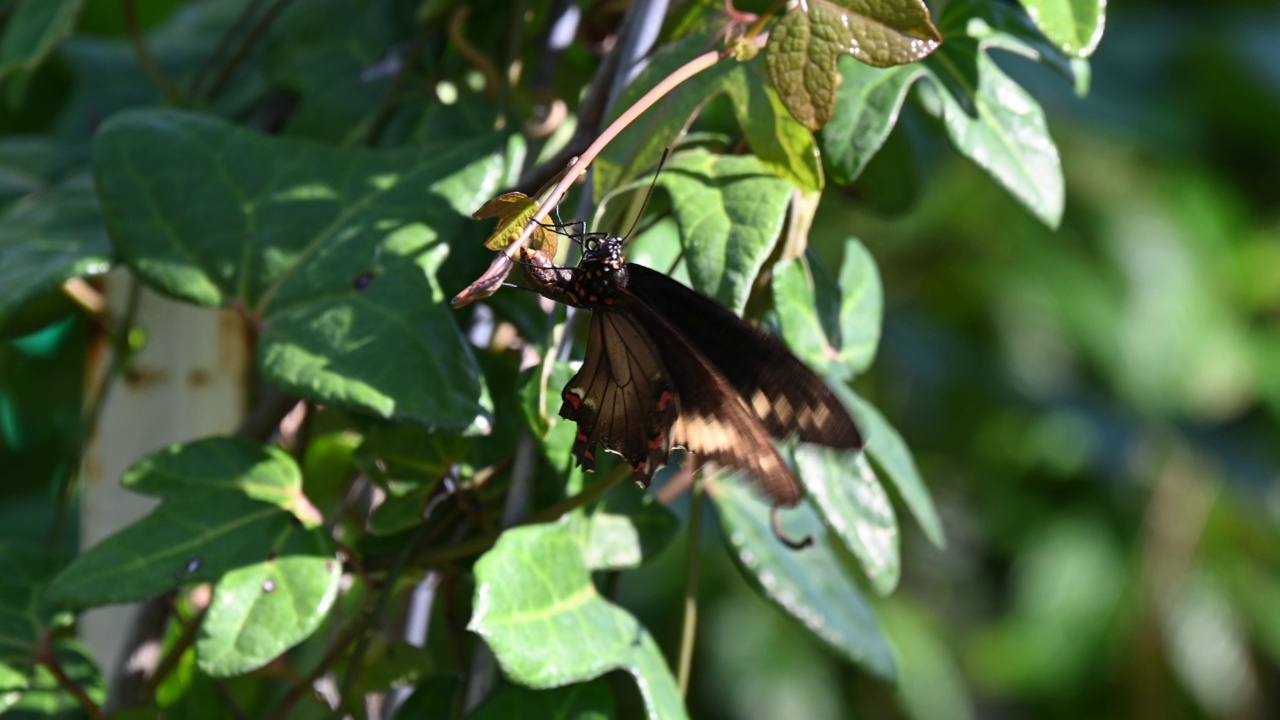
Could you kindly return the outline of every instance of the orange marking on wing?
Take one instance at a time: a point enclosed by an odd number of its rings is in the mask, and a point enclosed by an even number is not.
[[[580,408],[582,401],[580,397],[571,391],[567,390],[562,395],[563,400],[570,405],[572,409],[576,410]]]

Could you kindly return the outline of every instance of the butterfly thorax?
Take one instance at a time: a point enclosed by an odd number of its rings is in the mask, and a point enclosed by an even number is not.
[[[570,268],[555,265],[542,253],[525,253],[525,274],[542,295],[576,307],[588,309],[614,305],[621,290],[627,286],[628,275],[619,237],[600,234],[588,234],[582,238],[583,256],[576,267]]]

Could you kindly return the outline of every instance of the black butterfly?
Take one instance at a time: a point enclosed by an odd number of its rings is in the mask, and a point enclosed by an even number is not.
[[[524,250],[524,272],[537,291],[552,300],[592,311],[584,363],[562,392],[561,416],[578,424],[573,451],[581,467],[594,470],[598,444],[628,460],[639,482],[646,487],[657,469],[667,463],[672,447],[681,447],[721,465],[743,470],[753,477],[776,506],[794,506],[802,497],[801,487],[769,439],[796,434],[800,440],[837,448],[860,449],[864,440],[843,406],[821,379],[790,352],[781,341],[750,326],[726,308],[661,273],[623,260],[622,238],[602,233],[571,234],[582,245],[583,256],[576,268],[557,266],[542,252]]]

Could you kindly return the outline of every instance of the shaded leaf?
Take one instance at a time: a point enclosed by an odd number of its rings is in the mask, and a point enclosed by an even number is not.
[[[0,237],[0,292],[0,323],[18,311],[21,307],[41,294],[56,288],[69,278],[102,274],[108,270],[114,253],[102,225],[102,217],[94,191],[86,176],[73,178],[50,190],[23,198],[10,207],[1,220],[5,231]]]
[[[59,43],[71,35],[85,0],[21,0],[6,21],[3,36],[0,36],[0,82],[19,72],[33,70],[43,62]]]
[[[569,522],[552,525],[534,525],[508,530],[475,565],[476,587],[474,614],[467,627],[484,638],[506,675],[515,682],[536,689],[559,687],[593,679],[613,669],[624,669],[635,677],[650,718],[687,718],[674,681],[659,649],[649,632],[627,612],[602,598],[592,584],[577,532]]]
[[[559,720],[607,720],[616,716],[612,693],[606,680],[601,679],[547,690],[533,690],[516,686],[503,686],[483,704],[467,716],[467,720],[505,720],[518,717],[539,718],[555,718]]]
[[[624,483],[611,490],[588,518],[586,525],[587,532],[584,544],[584,561],[591,570],[617,570],[635,568],[652,559],[669,545],[679,527],[676,516],[651,494],[632,483]]]
[[[722,532],[731,555],[749,582],[761,590],[765,597],[803,624],[812,633],[848,659],[883,679],[893,681],[896,675],[894,659],[868,602],[826,543],[826,533],[818,517],[808,505],[802,504],[784,514],[785,532],[790,537],[812,536],[816,541],[813,546],[799,551],[784,546],[773,533],[770,524],[770,508],[758,500],[743,486],[730,480],[713,479],[708,481],[708,489],[721,516]]]

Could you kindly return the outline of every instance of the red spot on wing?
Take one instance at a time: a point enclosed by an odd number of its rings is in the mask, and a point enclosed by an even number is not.
[[[648,446],[651,450],[659,450],[665,447],[666,443],[666,434],[660,432],[649,439]]]
[[[582,402],[581,398],[576,394],[570,390],[565,390],[562,395],[563,400],[574,410],[578,410],[581,406]]]
[[[657,409],[660,413],[666,410],[674,399],[674,395],[669,389],[664,389],[659,396],[657,402]]]

